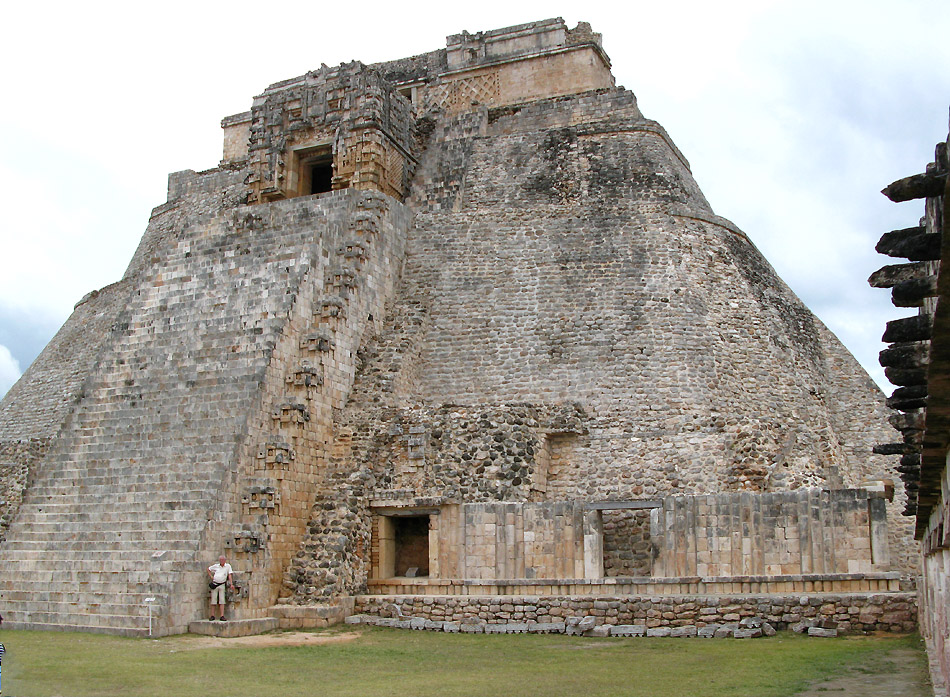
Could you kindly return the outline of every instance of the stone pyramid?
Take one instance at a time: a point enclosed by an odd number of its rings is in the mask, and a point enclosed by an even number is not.
[[[171,174],[167,202],[157,207],[124,278],[80,301],[70,319],[0,405],[4,539],[0,547],[0,606],[11,625],[142,633],[152,604],[156,633],[180,632],[205,613],[205,568],[224,549],[242,581],[235,613],[246,619],[269,617],[275,604],[300,605],[365,593],[384,536],[374,510],[427,510],[455,504],[653,500],[682,495],[848,488],[884,477],[886,462],[871,447],[893,439],[881,393],[849,353],[785,285],[743,232],[711,211],[682,154],[659,124],[642,116],[633,93],[616,87],[598,34],[558,19],[449,38],[446,49],[384,64],[326,67],[267,87],[247,112],[224,119],[225,157],[215,170]],[[608,574],[643,574],[633,513],[615,519],[603,552]],[[906,526],[890,513],[891,567],[912,568]]]

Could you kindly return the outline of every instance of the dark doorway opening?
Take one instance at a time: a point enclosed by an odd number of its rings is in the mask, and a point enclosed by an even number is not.
[[[334,176],[332,151],[329,145],[296,150],[294,154],[296,163],[294,166],[297,178],[296,187],[296,195],[303,196],[323,193],[332,191],[332,181]]]
[[[412,575],[420,577],[429,575],[429,516],[400,516],[392,518],[395,543],[395,576],[403,576]],[[414,569],[411,574],[406,573]]]
[[[309,194],[316,194],[332,191],[332,181],[333,171],[331,158],[326,158],[310,164],[310,187]]]

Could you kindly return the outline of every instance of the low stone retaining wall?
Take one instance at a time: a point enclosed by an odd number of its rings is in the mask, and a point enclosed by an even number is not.
[[[354,613],[387,617],[404,621],[415,619],[464,624],[546,624],[565,623],[571,618],[594,617],[596,625],[642,625],[649,629],[664,627],[674,628],[691,626],[701,628],[708,625],[737,623],[748,617],[762,618],[776,629],[785,629],[812,618],[835,622],[840,633],[882,632],[911,632],[917,629],[917,593],[897,593],[728,596],[687,596],[665,597],[633,596],[431,596],[367,595],[355,597]]]

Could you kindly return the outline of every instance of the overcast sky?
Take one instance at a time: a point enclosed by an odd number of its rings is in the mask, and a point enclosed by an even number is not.
[[[643,114],[662,123],[691,163],[694,174],[715,211],[742,227],[791,287],[840,338],[881,385],[887,385],[876,359],[885,322],[908,313],[891,307],[888,292],[867,287],[867,275],[890,260],[872,251],[877,238],[888,230],[915,225],[922,213],[922,203],[891,204],[878,191],[891,181],[918,172],[933,159],[934,143],[947,137],[950,94],[950,0],[744,2],[508,3],[287,2],[18,3],[6,5],[0,35],[3,93],[0,123],[0,395],[26,369],[84,294],[120,278],[146,226],[150,210],[165,201],[168,172],[213,168],[221,158],[220,118],[249,109],[252,98],[271,83],[320,67],[357,59],[369,64],[443,48],[447,34],[491,29],[561,15],[571,27],[586,20],[603,36],[617,82],[636,93]]]

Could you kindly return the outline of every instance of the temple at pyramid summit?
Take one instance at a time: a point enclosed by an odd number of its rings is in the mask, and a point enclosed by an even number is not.
[[[248,111],[223,118],[223,158],[214,170],[174,172],[123,278],[80,299],[71,317],[0,404],[0,601],[6,626],[159,635],[190,631],[236,634],[364,620],[443,631],[531,631],[704,633],[729,632],[740,617],[811,631],[910,631],[916,626],[914,525],[900,515],[905,489],[871,447],[895,440],[882,393],[838,340],[793,294],[740,229],[714,213],[666,130],[642,114],[633,92],[616,86],[600,35],[584,22],[571,29],[560,18],[448,37],[444,49],[380,64],[346,63],[275,82],[251,100]],[[208,566],[224,553],[236,572],[227,625],[208,622]]]

